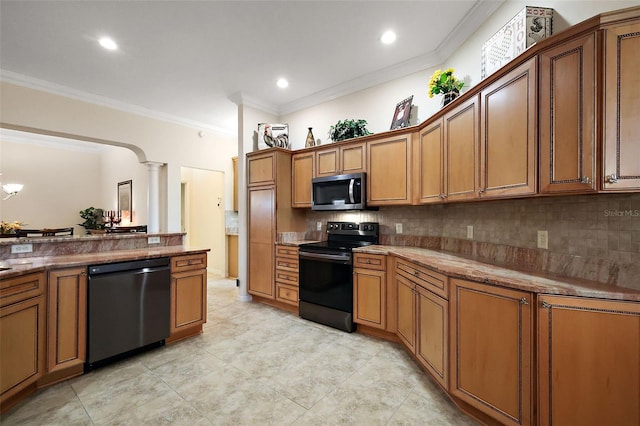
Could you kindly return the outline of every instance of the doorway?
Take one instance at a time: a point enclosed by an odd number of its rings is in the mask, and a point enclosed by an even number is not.
[[[208,256],[208,272],[218,275],[224,275],[226,268],[225,213],[224,202],[224,172],[185,167],[181,167],[181,207],[183,232],[186,233],[185,242],[188,247],[197,249],[202,248],[210,249]]]

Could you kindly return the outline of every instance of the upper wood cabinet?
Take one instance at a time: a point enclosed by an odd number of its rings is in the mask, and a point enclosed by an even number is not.
[[[391,205],[406,205],[411,204],[412,195],[411,190],[412,171],[411,156],[413,133],[404,133],[378,140],[367,142],[367,203],[372,206]]]
[[[579,38],[549,49],[540,55],[540,131],[540,193],[593,192],[597,189],[596,160],[596,89],[597,85],[596,76],[596,33]]]
[[[450,393],[505,425],[532,425],[532,361],[533,343],[532,320],[532,294],[453,278],[449,280],[451,285],[449,313],[450,317]]]
[[[313,151],[298,154],[294,154],[291,159],[292,163],[292,180],[291,189],[292,193],[291,198],[292,202],[291,207],[311,207],[312,203],[312,179],[315,174],[315,156]]]
[[[443,119],[441,118],[427,126],[420,132],[419,139],[414,145],[413,161],[414,161],[413,185],[415,193],[414,202],[418,204],[444,202],[446,193],[445,180],[446,171],[444,157],[445,159],[444,132]]]
[[[639,124],[640,110],[640,50],[640,23],[605,29],[604,100],[604,115],[603,180],[602,189],[606,191],[640,190],[640,128]]]
[[[480,104],[478,96],[474,96],[445,114],[444,119],[444,178],[445,198],[450,201],[474,199],[479,196],[478,190],[479,184],[480,154],[479,150],[480,144],[479,134],[480,114]]]
[[[274,151],[255,154],[257,155],[247,156],[247,185],[250,186],[274,184],[277,172],[276,169],[278,162],[278,157]]]
[[[537,139],[536,58],[532,58],[481,90],[481,182],[481,197],[506,197],[536,194],[537,158]]]
[[[539,295],[538,304],[539,412],[539,425],[640,425],[640,308],[639,303],[560,296]]]
[[[319,149],[315,151],[315,160],[316,172],[315,177],[321,177],[345,174],[357,173],[366,171],[366,145],[363,141],[359,143],[354,143],[342,144],[338,146]]]

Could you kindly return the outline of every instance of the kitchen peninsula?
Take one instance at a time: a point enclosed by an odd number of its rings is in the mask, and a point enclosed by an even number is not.
[[[0,243],[0,324],[2,330],[0,352],[1,411],[5,411],[25,396],[42,387],[82,374],[85,368],[87,345],[87,304],[88,268],[92,265],[105,265],[151,259],[168,258],[170,266],[170,304],[169,312],[170,334],[166,341],[168,343],[200,333],[206,320],[207,249],[185,247],[183,243],[184,233],[166,234],[126,234],[4,239]]]

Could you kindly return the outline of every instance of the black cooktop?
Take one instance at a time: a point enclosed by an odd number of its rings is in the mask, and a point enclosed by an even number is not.
[[[379,239],[379,227],[378,223],[370,222],[357,223],[353,222],[328,222],[326,229],[328,240],[319,242],[303,244],[298,247],[302,251],[328,252],[333,251],[350,252],[352,249],[368,245],[377,244]]]

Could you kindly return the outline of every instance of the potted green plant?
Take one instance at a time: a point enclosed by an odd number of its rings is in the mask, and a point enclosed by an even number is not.
[[[343,140],[368,135],[372,134],[366,129],[367,121],[362,119],[356,120],[345,119],[344,121],[339,121],[334,125],[330,127],[329,136],[334,142]]]
[[[460,91],[464,85],[464,81],[457,79],[453,74],[454,70],[453,68],[449,68],[443,71],[437,69],[432,76],[429,83],[429,97],[433,99],[433,95],[440,94],[444,95],[443,100],[443,106],[455,99],[460,93]]]
[[[84,222],[79,225],[85,228],[89,234],[93,231],[100,230],[104,230],[104,226],[103,209],[91,207],[88,208],[79,212],[79,213]]]

